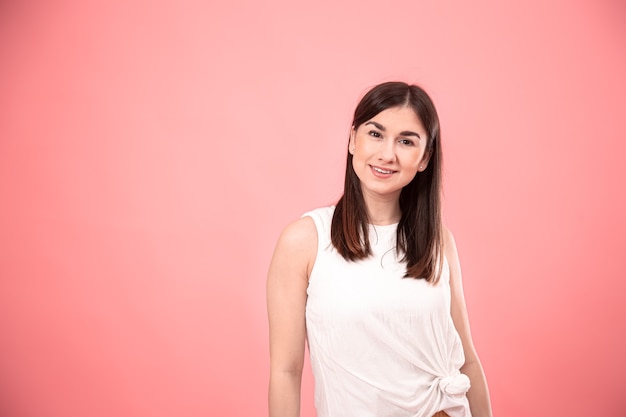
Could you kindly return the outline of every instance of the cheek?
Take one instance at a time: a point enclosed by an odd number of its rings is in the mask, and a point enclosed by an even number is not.
[[[404,165],[407,167],[413,168],[417,169],[420,164],[422,163],[424,155],[424,151],[422,150],[417,150],[414,152],[409,153],[411,154],[406,154],[404,158]]]
[[[371,141],[363,140],[355,140],[354,148],[353,157],[360,160],[366,159],[374,152]]]

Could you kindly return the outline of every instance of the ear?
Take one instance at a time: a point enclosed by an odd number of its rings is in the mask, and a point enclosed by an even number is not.
[[[349,145],[348,149],[349,153],[353,155],[355,150],[355,141],[356,131],[354,126],[352,126],[350,134]]]
[[[424,154],[420,163],[418,167],[418,172],[422,172],[425,171],[428,166],[428,164],[430,160],[431,154],[430,150],[427,150]]]

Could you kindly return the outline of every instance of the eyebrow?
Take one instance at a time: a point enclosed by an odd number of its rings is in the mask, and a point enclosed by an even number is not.
[[[366,125],[373,125],[380,130],[384,132],[386,129],[384,126],[374,121],[369,121],[364,124]],[[421,139],[421,137],[418,133],[410,131],[402,131],[401,133],[400,131],[400,136],[415,136],[420,139]]]

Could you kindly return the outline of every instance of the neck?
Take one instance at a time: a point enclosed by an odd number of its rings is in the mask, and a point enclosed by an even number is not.
[[[390,198],[377,196],[364,196],[365,202],[367,208],[369,220],[371,224],[380,226],[393,224],[399,222],[401,217],[401,211],[399,201],[399,193],[398,196],[394,198]]]

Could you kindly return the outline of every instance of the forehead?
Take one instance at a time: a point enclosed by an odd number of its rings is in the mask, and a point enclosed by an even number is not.
[[[392,107],[384,110],[377,114],[369,120],[364,123],[365,125],[369,121],[377,122],[387,129],[392,130],[416,130],[420,132],[425,132],[425,129],[421,120],[412,108],[407,106],[403,106],[399,107]]]

